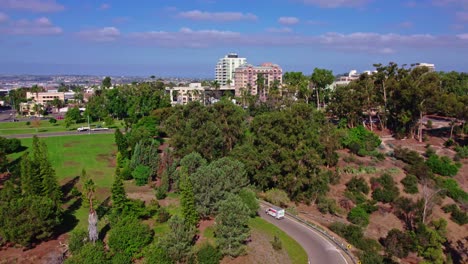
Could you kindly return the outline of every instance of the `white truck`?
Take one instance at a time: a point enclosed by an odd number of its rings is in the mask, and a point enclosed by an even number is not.
[[[277,207],[268,207],[265,212],[267,214],[279,220],[279,219],[283,219],[285,215],[285,210],[281,208]]]

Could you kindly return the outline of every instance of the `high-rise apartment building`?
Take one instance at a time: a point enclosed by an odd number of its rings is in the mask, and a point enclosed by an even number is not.
[[[425,63],[417,63],[416,62],[415,67],[426,67],[430,69],[428,70],[432,72],[435,71],[435,64]]]
[[[215,80],[222,86],[229,85],[227,84],[233,85],[235,84],[234,75],[235,69],[242,65],[246,64],[247,62],[246,58],[241,58],[235,53],[228,53],[225,57],[220,59],[216,65],[215,74]]]
[[[243,90],[245,91],[249,90],[250,94],[255,95],[259,93],[257,81],[259,74],[263,76],[265,83],[265,87],[268,88],[277,80],[278,84],[282,84],[282,69],[279,65],[270,63],[265,63],[260,66],[255,66],[247,64],[239,67],[235,70],[235,92],[236,96],[241,96]]]

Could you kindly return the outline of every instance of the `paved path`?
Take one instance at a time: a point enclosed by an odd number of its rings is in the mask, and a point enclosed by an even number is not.
[[[351,264],[352,262],[347,260],[342,254],[341,250],[335,247],[335,245],[322,235],[311,228],[306,226],[287,216],[284,219],[278,220],[270,216],[265,213],[266,206],[262,205],[259,213],[260,217],[280,228],[299,243],[304,249],[307,252],[310,264]]]
[[[110,130],[94,131],[90,131],[80,132],[74,131],[54,132],[45,133],[27,134],[18,134],[2,135],[2,137],[9,138],[31,138],[35,135],[36,135],[41,138],[42,137],[51,137],[64,136],[77,135],[81,135],[96,134],[110,134],[114,133],[115,129],[108,129]]]

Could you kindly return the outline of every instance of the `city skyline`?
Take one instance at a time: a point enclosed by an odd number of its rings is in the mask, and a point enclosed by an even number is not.
[[[137,4],[125,1],[84,1],[58,0],[0,0],[0,74],[80,74],[142,76],[148,75],[214,78],[213,68],[220,57],[234,51],[254,65],[269,62],[281,65],[284,71],[302,71],[309,75],[315,67],[332,69],[336,75],[354,69],[359,71],[372,70],[372,63],[387,63],[391,61],[401,64],[424,62],[436,64],[438,70],[468,71],[466,56],[460,56],[468,53],[468,0],[380,1],[376,0],[271,0],[266,6],[264,1],[241,1],[205,0],[188,1],[176,0],[159,2],[143,0]]]

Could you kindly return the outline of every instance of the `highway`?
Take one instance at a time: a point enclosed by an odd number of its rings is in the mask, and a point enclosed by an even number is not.
[[[278,220],[270,216],[265,213],[266,206],[262,205],[259,211],[260,217],[280,228],[299,243],[304,249],[307,252],[310,264],[352,264],[352,262],[347,260],[347,258],[343,255],[341,250],[335,247],[335,245],[321,234],[313,229],[303,224],[298,222],[287,215],[284,219]]]

